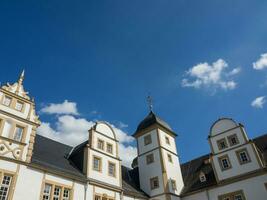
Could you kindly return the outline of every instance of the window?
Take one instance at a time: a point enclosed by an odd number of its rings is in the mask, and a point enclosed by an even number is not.
[[[170,142],[169,137],[166,136],[165,138],[166,144],[169,144],[170,146]]]
[[[144,144],[147,145],[153,142],[152,141],[151,135],[148,135],[144,137]]]
[[[101,196],[97,195],[95,195],[95,200],[101,200]]]
[[[217,143],[219,150],[223,150],[223,149],[227,148],[227,144],[225,138],[218,140]]]
[[[23,102],[17,101],[15,107],[16,110],[21,111],[22,111],[23,106]]]
[[[231,163],[230,165],[229,157],[226,155],[221,157],[220,156],[219,161],[220,165],[222,170],[226,170],[231,168]]]
[[[98,146],[97,144],[98,149],[104,150],[104,141],[100,139],[98,139]]]
[[[146,163],[149,164],[153,163],[154,161],[154,155],[152,154],[150,154],[146,156]]]
[[[3,174],[2,181],[1,179],[0,192],[0,200],[7,200],[9,196],[9,192],[11,185],[12,181],[12,177],[11,175]]]
[[[3,102],[4,105],[6,106],[10,106],[12,99],[11,97],[5,96]]]
[[[172,190],[176,190],[177,189],[176,182],[175,180],[171,180],[171,182]]]
[[[64,188],[66,187],[56,184],[57,185],[45,183],[45,185],[43,191],[42,200],[70,200],[71,192],[72,191],[68,188]]]
[[[265,183],[265,187],[267,191],[267,183]]]
[[[229,136],[228,137],[228,141],[231,147],[232,146],[233,146],[239,143],[238,139],[236,134],[233,135]]]
[[[43,193],[43,200],[50,200],[52,186],[48,184],[45,184],[44,190]]]
[[[22,138],[24,128],[17,126],[16,127],[14,135],[14,138],[13,139],[20,142]]]
[[[63,200],[70,200],[70,190],[68,189],[64,189],[63,196]]]
[[[159,187],[159,182],[158,177],[154,177],[150,179],[151,190],[155,189]]]
[[[173,162],[172,157],[169,153],[167,156],[168,156],[168,161],[172,163]]]
[[[107,146],[107,152],[112,154],[113,152],[113,145],[108,143]]]
[[[96,171],[101,171],[101,158],[94,156],[93,159],[93,169]]]
[[[55,186],[54,191],[54,195],[53,200],[60,200],[61,192],[61,188],[57,186]]]
[[[116,167],[115,163],[113,163],[109,162],[108,167],[108,172],[109,176],[111,176],[115,177]]]
[[[201,171],[199,175],[199,178],[200,182],[206,182],[206,178],[205,173]]]
[[[250,162],[250,158],[248,153],[246,149],[242,149],[236,152],[239,162],[241,165],[246,163]]]
[[[245,200],[245,198],[244,194],[242,190],[238,191],[222,195],[221,195],[217,198],[220,200]]]

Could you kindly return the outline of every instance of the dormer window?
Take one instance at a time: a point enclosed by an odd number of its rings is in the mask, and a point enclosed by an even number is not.
[[[23,106],[23,102],[17,101],[15,107],[16,110],[21,111],[22,111]]]
[[[109,143],[107,143],[107,152],[112,154],[113,152],[113,145]]]
[[[233,146],[239,143],[238,139],[236,134],[229,136],[228,139],[230,146]]]
[[[12,98],[7,96],[5,96],[3,101],[3,105],[8,106],[12,105],[11,104]]]
[[[236,152],[239,162],[241,165],[244,164],[245,164],[251,161],[248,153],[246,149],[242,149]]]
[[[224,138],[219,140],[218,139],[217,143],[219,150],[222,150],[228,147],[226,141],[226,139]]]
[[[231,166],[229,158],[226,154],[225,156],[220,157],[219,160],[219,161],[221,168],[223,171],[231,168]]]
[[[170,145],[170,142],[169,137],[166,136],[165,138],[166,144]]]
[[[200,182],[206,182],[206,178],[205,173],[201,172],[200,171],[199,178]]]
[[[144,137],[144,145],[147,145],[153,142],[152,141],[151,135],[148,135]]]
[[[104,141],[100,139],[98,139],[98,141],[97,145],[98,149],[104,150]]]

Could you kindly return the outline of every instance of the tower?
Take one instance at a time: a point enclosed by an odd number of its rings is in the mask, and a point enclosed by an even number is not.
[[[0,155],[2,159],[7,160],[18,160],[24,162],[30,162],[35,138],[36,130],[40,123],[35,111],[35,104],[33,100],[28,96],[28,92],[25,92],[23,85],[24,75],[24,69],[16,83],[12,84],[8,83],[0,88]]]
[[[167,200],[176,200],[180,199],[179,196],[184,185],[181,172],[179,160],[177,153],[176,144],[175,139],[176,135],[168,124],[162,120],[157,116],[151,110],[147,117],[138,125],[137,129],[133,135],[137,139],[138,157],[138,166],[140,182],[140,186],[142,190],[152,198],[162,199]]]

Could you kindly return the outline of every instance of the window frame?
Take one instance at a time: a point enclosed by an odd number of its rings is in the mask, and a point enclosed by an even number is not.
[[[154,163],[154,155],[155,154],[151,153],[147,155],[146,156],[146,164],[148,165]]]
[[[176,191],[177,189],[177,187],[176,180],[172,179],[171,180],[171,186],[173,191]]]
[[[217,140],[217,146],[219,150],[220,151],[225,149],[229,147],[228,146],[227,142],[225,138],[220,138],[222,139]],[[224,141],[225,147],[224,148],[220,145],[222,141],[223,143]]]
[[[108,175],[112,177],[116,178],[116,163],[109,161],[108,162]],[[114,174],[110,174],[110,165],[113,165],[114,166],[113,173]]]
[[[251,159],[247,150],[247,148],[243,148],[241,149],[236,151],[236,154],[240,165],[246,164],[251,162]],[[240,154],[244,152],[245,153],[247,160],[248,161],[243,161]]]
[[[14,108],[15,110],[20,112],[24,112],[25,104],[23,101],[17,100],[16,101],[14,105]],[[20,110],[16,108],[17,104],[21,104],[21,109]]]
[[[243,190],[237,190],[239,191],[229,192],[231,193],[222,194],[218,196],[218,200],[226,200],[228,198],[230,200],[235,200],[234,198],[236,197],[234,196],[241,195],[242,200],[246,200]]]
[[[113,154],[113,144],[107,142],[106,147],[106,151],[111,154]],[[111,147],[111,151],[108,150],[109,145]]]
[[[152,139],[151,134],[147,134],[149,135],[144,136],[144,146],[148,145],[152,143]]]
[[[150,188],[151,190],[155,190],[155,189],[159,188],[159,180],[157,175],[156,177],[154,177],[150,178]],[[154,181],[158,182],[157,183],[156,187],[154,184],[154,183],[156,183]]]
[[[98,156],[94,155],[93,156],[93,164],[92,168],[93,170],[98,172],[102,172],[102,158]],[[95,168],[94,163],[95,159],[98,159],[99,161],[99,165],[98,169]]]
[[[7,95],[3,94],[2,101],[1,103],[3,103],[1,104],[7,107],[11,107],[13,99],[13,98]],[[9,105],[6,105],[5,103],[5,99],[10,99]]]
[[[168,161],[168,162],[173,163],[172,155],[168,153],[167,155]]]
[[[170,145],[170,138],[167,136],[165,136],[165,143],[169,145]]]
[[[46,185],[52,186],[51,187],[51,188],[49,196],[49,200],[53,200],[55,196],[55,190],[56,188],[60,188],[60,193],[58,197],[59,200],[73,200],[73,188],[71,186],[63,185],[63,184],[48,180],[44,180],[43,183],[42,191],[40,192],[42,192],[40,198],[40,200],[43,200],[44,196],[45,189]],[[64,197],[64,191],[67,190],[69,191],[69,197]]]
[[[227,137],[228,143],[231,145],[229,146],[234,146],[239,144],[239,140],[237,136],[237,134],[233,134]],[[236,142],[236,144],[233,144],[232,142],[232,138],[235,138]]]
[[[99,138],[97,140],[97,148],[101,150],[104,150],[105,148],[105,144],[104,140],[103,140]],[[102,147],[102,148],[98,145],[101,144],[101,142],[103,146]]]
[[[22,142],[22,141],[24,137],[25,131],[25,127],[21,126],[17,124],[15,126],[14,132],[12,136],[12,139],[18,142]],[[16,133],[16,131],[18,128],[22,129],[21,136],[20,135],[20,140],[15,139],[17,131]]]
[[[221,169],[223,171],[231,169],[232,167],[230,160],[228,155],[226,155],[228,154],[224,155],[220,157],[218,157],[218,161]],[[226,159],[228,163],[228,167],[226,169],[224,166],[222,162],[223,159]]]
[[[11,173],[4,171],[1,170],[0,173],[0,188],[7,187],[6,198],[7,199],[12,199],[13,194],[14,190],[14,180],[15,176],[14,178],[15,175],[12,173]],[[4,184],[3,181],[5,176],[10,177],[10,180],[8,185]],[[0,196],[3,197],[5,196]]]

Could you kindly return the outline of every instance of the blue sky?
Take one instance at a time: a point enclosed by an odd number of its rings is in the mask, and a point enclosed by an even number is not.
[[[55,113],[39,112],[41,120],[57,131],[64,132],[58,125],[61,117],[71,116],[78,120],[107,120],[127,134],[132,134],[141,120],[149,113],[145,97],[150,93],[154,100],[154,111],[163,119],[168,122],[178,135],[177,142],[182,162],[195,158],[210,151],[207,139],[210,127],[214,121],[223,116],[230,117],[244,124],[250,138],[255,137],[267,131],[265,99],[267,92],[267,56],[260,56],[267,52],[267,1],[226,0],[222,1],[214,0],[194,1],[190,0],[168,1],[157,0],[145,1],[67,1],[0,1],[0,79],[2,83],[15,81],[21,70],[25,68],[26,72],[25,87],[36,100],[38,111],[53,104],[61,104],[67,99],[78,113]],[[253,107],[250,103],[258,97],[262,97]],[[132,140],[124,145],[129,146],[133,145]],[[181,84],[186,78],[187,84]]]

